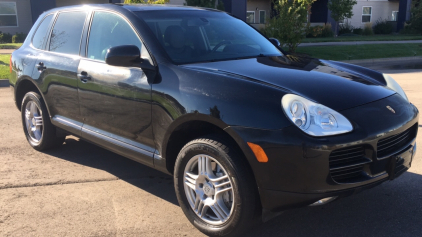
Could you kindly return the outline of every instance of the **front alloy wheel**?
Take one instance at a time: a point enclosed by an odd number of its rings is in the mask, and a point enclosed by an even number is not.
[[[185,168],[184,185],[186,196],[193,211],[204,221],[210,224],[223,224],[229,219],[233,209],[233,186],[227,174],[227,172],[218,161],[210,156],[203,154],[194,156],[190,159]]]
[[[257,202],[258,198],[256,184],[249,165],[244,157],[240,155],[236,147],[221,137],[214,136],[211,138],[201,138],[191,141],[182,148],[176,160],[174,174],[175,191],[180,205],[186,216],[192,224],[202,232],[210,236],[237,236],[252,226],[257,221],[255,214],[259,214],[260,210]]]

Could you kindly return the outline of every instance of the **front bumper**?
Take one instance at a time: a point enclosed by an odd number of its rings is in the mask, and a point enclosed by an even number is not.
[[[262,205],[265,210],[276,211],[311,204],[323,198],[335,196],[347,196],[379,184],[387,180],[397,177],[409,168],[416,150],[416,140],[419,112],[415,106],[407,102],[397,94],[381,100],[340,112],[352,122],[354,129],[351,133],[321,138],[313,137],[307,135],[294,126],[275,131],[236,127],[232,127],[245,142],[250,142],[260,145],[267,154],[269,161],[265,163],[260,163],[249,157],[248,160],[251,166],[258,184]],[[333,166],[333,151],[345,150],[362,146],[362,158],[365,162],[359,165],[358,176],[349,179],[345,176],[341,179],[335,177],[340,171],[347,175],[345,168]],[[385,152],[378,151],[379,142],[383,139],[387,140],[396,137],[400,138],[406,134],[407,138],[396,147],[392,146]],[[392,113],[386,106],[392,106],[397,113]],[[346,166],[356,167],[353,163]]]

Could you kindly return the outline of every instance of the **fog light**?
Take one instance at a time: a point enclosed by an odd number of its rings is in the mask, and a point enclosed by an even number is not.
[[[308,206],[318,206],[323,205],[335,200],[338,197],[336,196],[337,197],[332,197],[324,198]]]

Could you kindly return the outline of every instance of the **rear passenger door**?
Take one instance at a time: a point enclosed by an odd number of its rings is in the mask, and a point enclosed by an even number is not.
[[[148,81],[148,77],[141,68],[133,67],[121,67],[106,65],[105,58],[108,49],[115,46],[128,45],[136,45],[140,50],[143,59],[151,60],[148,53],[138,35],[129,22],[122,16],[116,13],[104,11],[95,11],[92,17],[90,29],[87,39],[86,58],[81,59],[78,70],[79,77],[79,93],[80,109],[84,122],[82,133],[83,137],[118,153],[130,157],[148,165],[152,165],[152,157],[155,150],[151,122],[151,86]]]
[[[49,109],[53,124],[68,130],[79,135],[83,121],[79,111],[78,82],[77,71],[80,60],[80,47],[81,39],[87,15],[87,11],[71,11],[67,12],[59,12],[52,28],[45,50],[38,55],[33,74],[33,79],[42,81],[43,91],[48,91],[45,95]]]

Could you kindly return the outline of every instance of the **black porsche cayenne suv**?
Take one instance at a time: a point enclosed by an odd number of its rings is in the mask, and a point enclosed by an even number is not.
[[[42,14],[30,32],[22,47],[12,54],[10,82],[17,106],[21,112],[23,128],[30,145],[39,151],[62,145],[66,135],[74,135],[134,160],[174,176],[174,185],[179,203],[190,222],[205,234],[222,236],[238,234],[248,228],[260,215],[264,220],[285,209],[302,206],[323,204],[398,177],[410,167],[415,153],[419,111],[408,100],[403,90],[391,77],[369,69],[339,62],[300,57],[284,53],[275,39],[268,39],[246,23],[223,12],[207,9],[184,7],[109,4],[76,6],[54,9]]]

